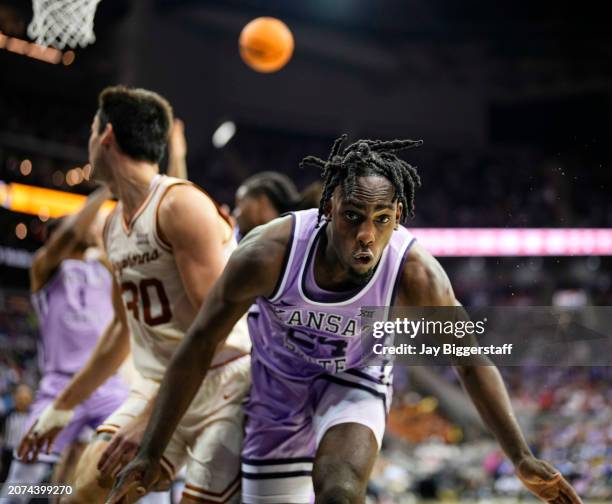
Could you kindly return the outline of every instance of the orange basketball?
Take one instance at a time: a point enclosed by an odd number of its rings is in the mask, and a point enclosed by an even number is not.
[[[270,17],[259,17],[248,23],[243,29],[240,35],[239,42],[240,53],[244,62],[253,69],[259,72],[268,73],[280,70],[291,58],[294,47],[294,41],[292,33],[286,25],[278,19]]]

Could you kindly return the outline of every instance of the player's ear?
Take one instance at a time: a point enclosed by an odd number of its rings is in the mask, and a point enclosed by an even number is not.
[[[401,221],[401,217],[403,212],[403,204],[399,201],[396,206],[396,213],[395,224],[394,228],[396,231],[399,227]]]
[[[104,129],[100,135],[100,143],[103,145],[109,146],[112,142],[114,139],[114,133],[113,128],[111,122],[107,123]]]

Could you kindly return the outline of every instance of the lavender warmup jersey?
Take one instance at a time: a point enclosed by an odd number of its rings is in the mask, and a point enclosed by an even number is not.
[[[360,315],[362,306],[389,306],[394,303],[401,271],[414,238],[408,230],[402,227],[393,232],[390,242],[384,251],[373,275],[366,285],[350,292],[330,292],[319,288],[314,279],[314,258],[325,224],[317,228],[318,209],[293,212],[293,230],[281,277],[275,292],[268,298],[260,297],[250,311],[248,319],[254,357],[269,368],[290,379],[310,379],[324,372],[335,373],[368,365],[360,341]]]
[[[44,374],[74,374],[83,366],[112,317],[114,313],[112,303],[112,278],[110,273],[100,261],[92,259],[82,260],[67,259],[62,262],[53,276],[44,287],[32,294],[32,301],[38,317],[42,348],[42,362],[41,369]]]

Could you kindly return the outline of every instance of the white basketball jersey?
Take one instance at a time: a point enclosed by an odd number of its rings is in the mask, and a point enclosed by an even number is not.
[[[146,378],[161,381],[171,358],[198,312],[192,305],[185,290],[171,247],[160,236],[157,218],[158,210],[162,199],[170,187],[180,184],[194,185],[187,181],[166,176],[158,175],[152,182],[149,194],[128,225],[124,220],[121,203],[118,203],[106,222],[104,238],[108,256],[113,265],[114,274],[121,291],[130,329],[132,352],[136,369]],[[236,326],[226,341],[225,348],[218,352],[213,361],[213,366],[250,351],[250,341],[244,317]],[[219,225],[227,228],[224,249],[226,261],[237,245],[231,227],[219,210]]]

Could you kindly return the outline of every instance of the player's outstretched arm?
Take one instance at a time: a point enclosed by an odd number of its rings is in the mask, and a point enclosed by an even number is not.
[[[515,467],[517,474],[528,489],[543,501],[555,504],[578,504],[582,502],[572,487],[552,465],[545,461],[535,458],[526,442],[513,411],[508,393],[498,369],[493,364],[486,366],[455,366],[463,386],[475,405],[481,417]],[[436,259],[416,243],[412,249],[404,270],[399,297],[399,304],[405,306],[441,306],[445,307],[462,306],[456,299],[448,277]]]
[[[60,263],[72,250],[79,241],[83,240],[88,230],[94,221],[102,205],[111,195],[110,190],[106,187],[101,187],[91,194],[82,208],[76,213],[65,218],[44,246],[39,249],[35,255],[31,270],[31,288],[33,292],[38,290],[44,285]]]
[[[126,494],[134,495],[137,488],[142,495],[154,483],[159,473],[158,463],[175,429],[205,377],[218,345],[228,336],[236,322],[243,316],[258,296],[267,296],[272,293],[280,276],[284,257],[291,230],[291,217],[285,217],[276,220],[251,232],[232,255],[221,277],[208,294],[198,315],[172,359],[160,387],[153,411],[137,456],[120,473],[107,502],[112,503],[120,502]]]
[[[39,452],[43,450],[48,452],[58,434],[71,420],[74,408],[86,399],[100,386],[117,371],[129,353],[130,348],[128,327],[118,285],[113,280],[113,297],[114,317],[99,340],[95,348],[84,367],[75,375],[66,387],[58,396],[55,401],[44,410],[23,438],[18,448],[19,457],[28,462],[35,462]]]

